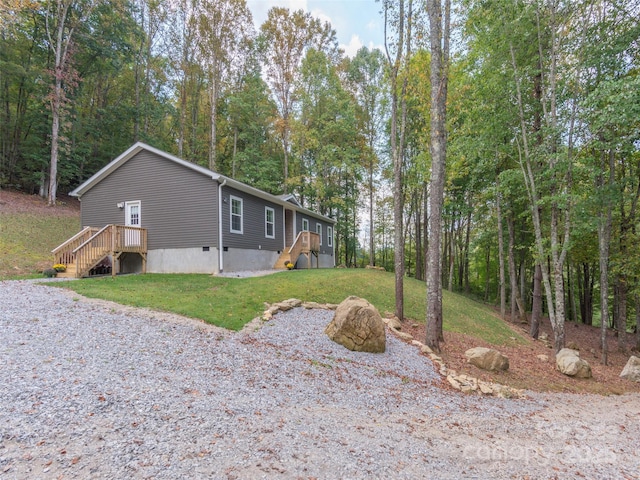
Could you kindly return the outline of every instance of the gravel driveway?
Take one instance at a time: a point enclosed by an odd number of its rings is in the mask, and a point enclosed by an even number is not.
[[[187,319],[77,298],[75,294],[22,281],[0,282],[0,479],[172,479],[283,478],[290,479],[439,478],[639,478],[640,396],[603,397],[535,394],[525,401],[466,396],[440,388],[440,379],[430,362],[413,347],[388,334],[386,354],[353,353],[331,342],[322,332],[332,312],[297,309],[278,315],[259,329],[234,334]]]

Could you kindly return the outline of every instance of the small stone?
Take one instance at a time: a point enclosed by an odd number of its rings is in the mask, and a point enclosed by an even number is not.
[[[548,355],[544,354],[540,354],[536,356],[538,359],[544,362],[548,362],[549,360],[549,359]]]
[[[461,385],[457,379],[453,376],[451,374],[447,376],[447,380],[452,387],[458,390],[461,390]]]
[[[402,328],[402,324],[399,319],[395,316],[391,316],[391,317],[385,319],[385,323],[391,328],[395,329],[396,330],[401,330]]]
[[[487,395],[491,395],[493,394],[493,390],[491,385],[485,382],[478,382],[478,387],[482,394]]]
[[[413,340],[414,337],[410,334],[393,329],[394,333],[400,338],[404,340]]]
[[[303,302],[301,306],[306,309],[324,309],[324,305],[320,304],[316,302]]]
[[[428,346],[427,345],[423,345],[421,348],[421,353],[428,354],[432,354],[434,353],[432,349]]]

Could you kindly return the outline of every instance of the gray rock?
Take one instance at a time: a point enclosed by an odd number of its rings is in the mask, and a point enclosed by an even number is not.
[[[350,296],[341,303],[336,310],[332,321],[327,325],[325,332],[331,340],[344,346],[349,350],[376,353],[383,353],[386,348],[385,324],[376,308],[364,299],[353,296]]]
[[[496,350],[483,347],[475,347],[464,352],[468,362],[481,369],[493,371],[508,370],[509,366],[509,362],[508,358]]]
[[[578,351],[567,348],[565,348],[556,354],[556,364],[559,371],[565,375],[580,378],[592,378],[591,366],[585,360],[580,358]]]
[[[635,356],[631,356],[628,361],[620,375],[620,377],[629,380],[636,382],[640,382],[640,358]]]

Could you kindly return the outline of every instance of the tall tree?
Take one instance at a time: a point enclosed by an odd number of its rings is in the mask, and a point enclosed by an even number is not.
[[[442,327],[442,274],[441,249],[442,207],[444,192],[447,143],[446,124],[446,111],[449,65],[450,15],[450,0],[427,0],[430,34],[431,68],[430,76],[431,82],[431,133],[430,150],[432,162],[429,205],[430,219],[426,276],[427,282],[426,344],[436,351],[440,351],[440,342],[443,338]]]
[[[49,206],[55,205],[57,197],[58,173],[58,162],[60,146],[60,129],[63,118],[66,99],[66,89],[71,88],[77,84],[76,72],[72,65],[73,42],[76,31],[88,18],[97,4],[97,0],[53,0],[46,3],[45,19],[48,44],[53,56],[53,66],[52,71],[53,83],[50,98],[50,104],[52,117],[51,136],[51,150],[48,191],[47,197]]]
[[[245,61],[241,54],[249,50],[247,46],[253,35],[252,17],[245,0],[205,0],[200,3],[200,9],[198,13],[199,37],[199,52],[208,76],[209,88],[209,160],[208,165],[211,170],[216,170],[217,140],[217,109],[222,83],[230,75],[233,68],[240,68],[234,63]]]
[[[328,23],[324,23],[301,10],[290,12],[287,8],[275,7],[269,10],[267,20],[261,25],[262,44],[266,74],[269,83],[278,108],[279,116],[277,127],[283,152],[283,177],[286,183],[289,177],[289,169],[291,149],[291,124],[296,98],[294,92],[294,87],[299,75],[299,68],[307,48],[313,47],[320,51],[326,51],[332,56],[337,55],[337,44],[335,32]]]
[[[390,79],[391,101],[391,117],[390,142],[393,170],[394,222],[394,261],[395,283],[395,315],[400,321],[404,321],[404,282],[405,268],[403,211],[404,207],[403,174],[403,168],[406,120],[406,100],[407,78],[401,76],[401,69],[406,66],[411,54],[411,44],[412,38],[411,25],[413,1],[409,0],[405,8],[405,0],[399,0],[397,4],[388,0],[384,0],[383,5],[385,24],[385,48],[387,59]]]
[[[362,127],[366,141],[366,147],[362,152],[364,164],[367,170],[367,183],[369,226],[369,265],[375,266],[375,227],[374,223],[375,185],[379,165],[380,135],[387,117],[387,92],[386,79],[384,73],[384,57],[381,51],[377,49],[370,50],[366,47],[361,47],[349,63],[347,75],[349,85],[354,94],[360,107]]]

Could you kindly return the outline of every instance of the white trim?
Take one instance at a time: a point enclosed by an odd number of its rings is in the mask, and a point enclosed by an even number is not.
[[[302,226],[302,231],[309,231],[309,220],[306,218],[302,218],[301,224]],[[305,226],[305,222],[306,224],[306,229]]]
[[[316,232],[319,236],[319,245],[322,246],[322,224],[320,223],[316,223]]]
[[[230,217],[230,233],[243,234],[243,200],[242,198],[230,195],[229,199]],[[233,229],[233,221],[234,215],[239,216],[240,220],[240,229]],[[240,213],[238,214],[233,212],[233,207],[234,201],[238,201],[240,205]]]
[[[276,222],[275,209],[271,207],[267,206],[265,206],[265,236],[266,238],[275,239],[275,224]],[[268,217],[268,213],[271,212],[272,216],[272,220],[273,221],[269,222]],[[268,233],[268,228],[269,224],[271,225],[271,229],[272,233],[270,236]]]
[[[331,226],[327,226],[327,242],[328,247],[333,247],[333,229]]]
[[[125,218],[125,226],[130,226],[141,227],[142,223],[141,218],[141,203],[140,199],[135,201],[126,201],[124,206]],[[131,215],[130,209],[135,206],[139,207],[138,208],[137,224],[131,223]]]

